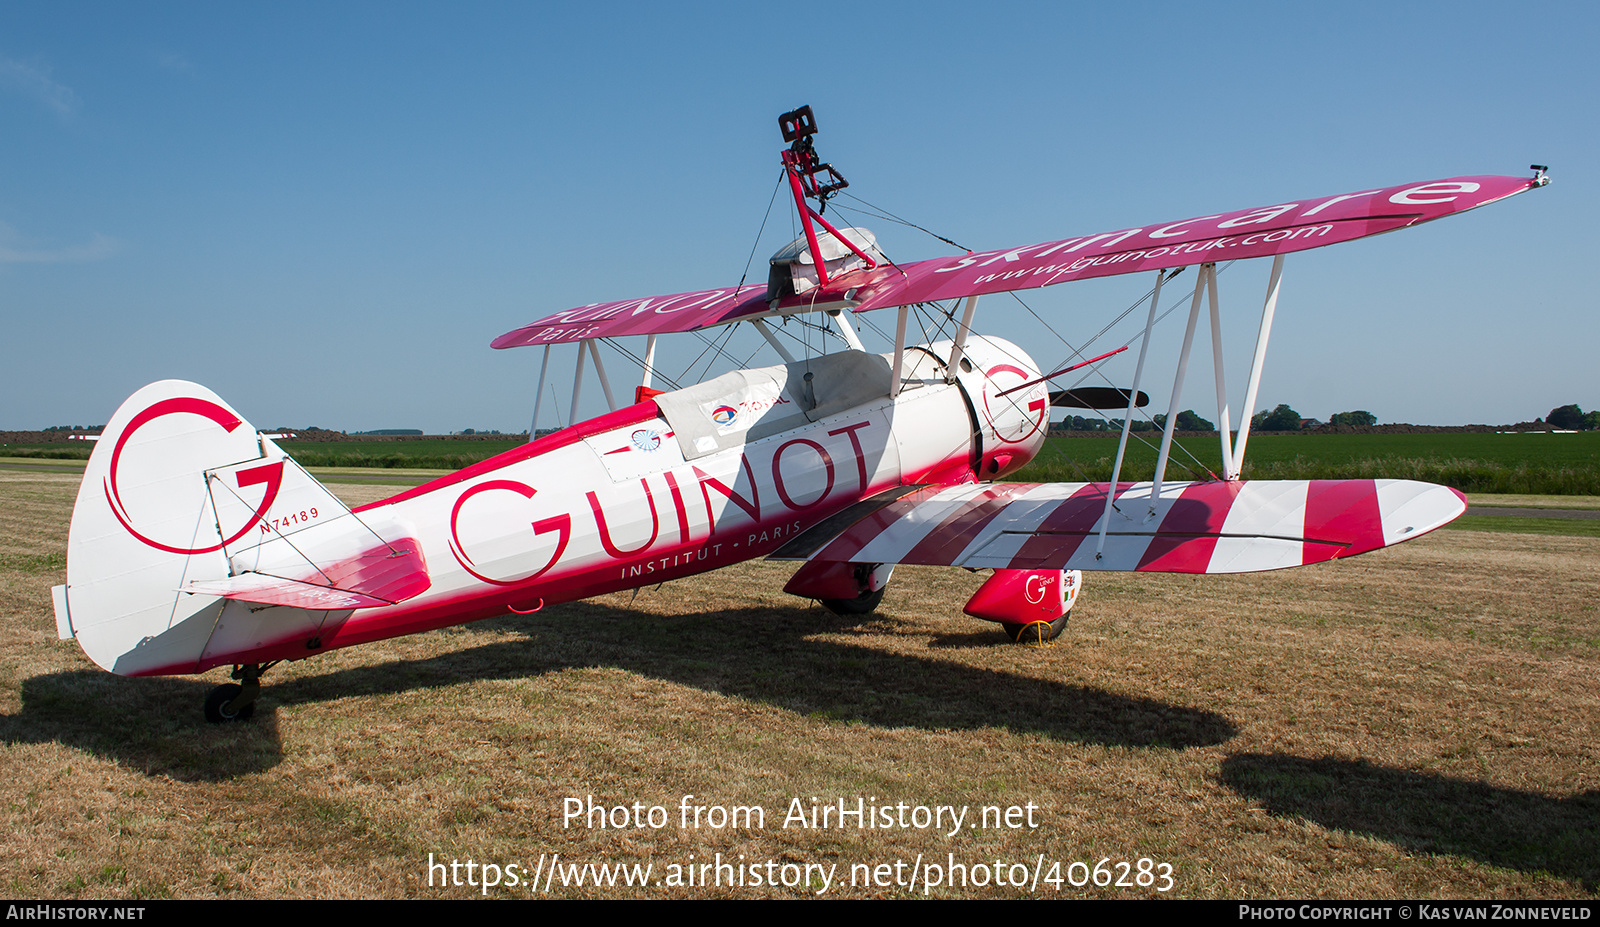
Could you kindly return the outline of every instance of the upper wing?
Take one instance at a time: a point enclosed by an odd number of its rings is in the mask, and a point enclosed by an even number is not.
[[[1061,282],[1197,264],[1291,253],[1396,230],[1494,202],[1543,184],[1544,178],[1472,176],[1360,191],[1095,234],[998,251],[975,252],[959,257],[933,259],[904,267],[900,277],[857,288],[858,312],[882,307],[1046,286]]]
[[[1109,484],[971,484],[941,489],[933,486],[892,500],[841,529],[803,536],[774,554],[772,558],[864,563],[898,563],[986,568],[1229,573],[1272,570],[1350,556],[1421,536],[1465,512],[1465,497],[1450,488],[1412,481],[1382,480],[1166,482],[1152,505],[1150,483],[1120,483],[1102,549],[1098,541]]]
[[[763,283],[718,289],[592,304],[558,312],[500,336],[490,343],[492,348],[501,349],[527,345],[570,343],[586,339],[688,331],[737,321],[754,314],[767,313],[769,308],[765,298],[767,286]]]
[[[844,274],[807,293],[767,303],[765,283],[595,304],[558,312],[494,339],[493,348],[565,343],[594,338],[687,331],[754,317],[848,307],[860,311],[1042,286],[1074,280],[1300,251],[1399,229],[1484,205],[1544,184],[1544,177],[1469,176],[1321,197],[1053,241],[1004,250],[977,252]]]

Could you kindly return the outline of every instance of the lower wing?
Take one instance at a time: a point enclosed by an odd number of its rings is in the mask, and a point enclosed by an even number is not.
[[[959,566],[969,568],[1234,573],[1280,569],[1351,556],[1418,537],[1459,517],[1467,508],[1464,495],[1447,487],[1404,480],[1315,480],[1307,481],[1224,481],[1163,484],[1158,495],[1151,483],[1119,483],[1108,515],[1107,497],[1113,487],[1103,483],[1002,483],[923,488],[882,502],[845,525],[832,520],[825,530],[806,533],[771,556],[776,559]]]

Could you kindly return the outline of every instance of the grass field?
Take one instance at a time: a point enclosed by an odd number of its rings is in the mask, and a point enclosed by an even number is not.
[[[1465,515],[1448,525],[1446,530],[1463,530],[1544,535],[1600,538],[1600,519],[1587,519],[1583,520],[1516,516]]]
[[[1600,432],[1569,434],[1267,435],[1250,438],[1244,477],[1282,479],[1404,478],[1452,486],[1466,492],[1600,495]],[[520,437],[489,440],[453,440],[440,438],[330,443],[283,441],[284,448],[307,467],[390,469],[458,469],[522,444]],[[1101,481],[1110,479],[1118,440],[1114,434],[1052,439],[1034,463],[1014,477],[1023,481]],[[1220,442],[1215,436],[1176,438],[1168,479],[1200,479],[1220,470]],[[1159,434],[1144,433],[1130,441],[1122,478],[1143,481],[1153,478]],[[88,459],[88,443],[23,445],[0,448],[0,457]]]
[[[669,585],[342,651],[272,670],[254,721],[220,728],[199,721],[199,701],[224,676],[127,680],[101,672],[54,634],[48,586],[62,581],[66,525],[77,474],[0,470],[0,801],[7,835],[0,847],[0,890],[15,897],[461,897],[482,889],[429,884],[428,860],[507,864],[644,864],[664,883],[676,867],[713,863],[836,866],[828,896],[921,895],[893,882],[895,863],[966,864],[968,886],[927,890],[936,896],[1594,898],[1600,881],[1600,539],[1449,531],[1355,559],[1284,572],[1228,577],[1090,575],[1068,634],[1053,648],[1003,646],[990,626],[958,614],[982,575],[902,567],[878,615],[852,624],[779,592],[790,567],[760,562]],[[859,797],[881,804],[1018,807],[1017,827],[857,830],[783,827],[786,809]],[[550,887],[562,897],[755,897],[817,894],[816,869],[809,887]],[[662,806],[667,826],[563,827],[564,801],[589,796],[604,805]],[[1089,874],[1101,860],[1171,865],[1171,889],[1050,885]],[[763,807],[764,827],[679,827],[683,795],[694,805]],[[994,885],[996,863],[1007,881],[1039,867],[1046,879],[1033,889]],[[391,486],[338,486],[352,502],[385,496]],[[488,890],[489,896],[535,897],[526,886]]]
[[[1600,494],[1600,432],[1565,434],[1261,435],[1249,438],[1243,477],[1262,479],[1402,478],[1448,485],[1468,493]],[[1024,481],[1101,481],[1110,479],[1117,448],[1117,434],[1103,436],[1052,438],[1034,462],[1014,477]],[[1176,438],[1167,479],[1200,479],[1220,470],[1220,440],[1212,436]],[[1122,480],[1150,480],[1154,472],[1160,435],[1145,433],[1142,441],[1130,436]]]

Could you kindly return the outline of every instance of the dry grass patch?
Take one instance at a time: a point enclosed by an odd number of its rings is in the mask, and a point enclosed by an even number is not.
[[[901,568],[878,615],[850,623],[778,592],[792,568],[763,562],[652,588],[333,653],[272,670],[254,722],[217,728],[200,722],[199,700],[222,677],[133,680],[103,674],[53,634],[48,587],[58,581],[75,478],[9,471],[0,487],[0,761],[5,767],[0,879],[12,895],[62,897],[431,897],[479,894],[477,888],[428,886],[427,858],[535,866],[546,853],[570,863],[648,863],[657,882],[671,866],[715,861],[837,865],[830,895],[905,895],[906,888],[850,885],[851,866],[915,860],[1002,865],[1149,858],[1172,864],[1177,897],[1593,897],[1600,874],[1600,774],[1596,773],[1600,632],[1595,606],[1600,540],[1449,532],[1349,561],[1281,573],[1212,578],[1092,575],[1065,639],[1053,648],[1006,646],[997,632],[958,613],[983,576],[952,570]],[[1036,828],[866,830],[783,827],[789,804],[860,798],[887,805],[1036,806]],[[637,802],[669,809],[670,826],[563,827],[564,801],[589,796],[607,806]],[[820,887],[561,887],[551,894],[577,896],[802,896]],[[762,808],[764,827],[678,827],[685,794],[693,804]],[[933,893],[1003,898],[1026,890],[990,884]],[[392,494],[392,486],[338,487],[356,503]],[[1138,896],[1154,891],[1063,887],[1062,895]]]

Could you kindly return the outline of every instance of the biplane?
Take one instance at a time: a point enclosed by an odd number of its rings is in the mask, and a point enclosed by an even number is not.
[[[784,590],[848,614],[872,611],[901,563],[993,571],[963,611],[1003,626],[1014,640],[1048,641],[1062,630],[1087,570],[1228,573],[1281,569],[1351,556],[1421,536],[1463,514],[1466,497],[1446,487],[1396,479],[1263,481],[1240,479],[1286,254],[1420,225],[1545,185],[1544,167],[1530,177],[1470,176],[1401,184],[902,264],[888,260],[871,231],[829,223],[825,206],[847,183],[815,150],[816,122],[808,107],[781,116],[783,174],[805,233],[771,258],[765,282],[593,304],[556,312],[493,340],[494,349],[542,345],[541,394],[553,345],[578,344],[572,406],[574,419],[588,355],[611,411],[540,436],[536,410],[528,444],[372,504],[349,508],[219,397],[194,383],[166,380],[141,388],[114,413],[88,463],[71,520],[66,583],[53,589],[57,628],[100,666],[119,675],[193,674],[228,665],[236,682],[215,688],[204,707],[213,722],[249,718],[267,668],[331,650],[670,580],[763,556],[797,564]],[[1104,356],[1048,373],[1019,345],[972,331],[980,296],[1137,272],[1152,276],[1149,312],[1129,385],[1052,390],[1057,379]],[[1120,480],[1131,424],[1148,397],[1140,388],[1162,289],[1183,269],[1193,270],[1188,317],[1152,481]],[[1040,453],[1055,406],[1117,410],[1122,431],[1110,481],[1034,484],[1004,481]],[[1222,473],[1194,481],[1165,480],[1190,352],[1204,303],[1212,332]],[[1238,426],[1231,419],[1222,372],[1216,262],[1268,257],[1273,262]],[[657,336],[747,324],[782,360],[669,391],[652,387]],[[597,345],[643,338],[642,378],[631,403],[617,402]],[[796,357],[777,330],[797,316],[837,331],[845,350]],[[893,351],[870,353],[851,320],[880,309],[897,309]],[[908,335],[912,312],[936,314],[946,336],[914,343]]]

